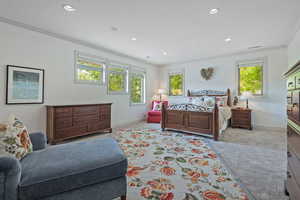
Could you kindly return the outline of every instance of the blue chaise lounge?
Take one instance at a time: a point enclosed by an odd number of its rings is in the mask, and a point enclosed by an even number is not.
[[[0,157],[0,200],[110,200],[119,197],[123,200],[126,200],[126,180],[127,160],[119,146],[115,140],[110,138],[102,139],[100,138],[46,147],[46,139],[44,133],[31,133],[30,137],[33,144],[34,151],[20,161],[11,157]]]

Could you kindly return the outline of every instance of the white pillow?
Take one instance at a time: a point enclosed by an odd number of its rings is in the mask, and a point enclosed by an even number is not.
[[[215,97],[205,96],[204,99],[204,103],[206,106],[207,107],[211,108],[215,106]]]
[[[204,105],[204,98],[202,97],[196,97],[192,98],[192,104],[194,104],[200,106]]]

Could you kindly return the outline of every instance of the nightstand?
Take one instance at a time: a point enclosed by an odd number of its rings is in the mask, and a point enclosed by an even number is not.
[[[233,128],[245,128],[251,130],[252,130],[251,115],[252,110],[251,109],[243,108],[232,108],[231,111],[232,111],[231,126]]]

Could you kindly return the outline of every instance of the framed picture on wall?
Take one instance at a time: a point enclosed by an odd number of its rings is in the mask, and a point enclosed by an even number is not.
[[[9,65],[7,65],[6,90],[6,104],[44,104],[44,69],[40,69],[24,67]]]

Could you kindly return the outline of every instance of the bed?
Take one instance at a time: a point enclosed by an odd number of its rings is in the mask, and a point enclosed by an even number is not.
[[[162,116],[161,127],[163,131],[167,129],[201,135],[210,137],[217,141],[219,137],[219,134],[223,132],[227,128],[229,121],[231,117],[231,93],[229,88],[227,91],[205,90],[188,90],[187,95],[190,99],[197,97],[206,98],[210,97],[215,99],[212,105],[206,106],[201,105],[192,103],[193,102],[186,103],[163,105],[162,108]],[[217,100],[217,99],[226,97],[226,101],[221,107]]]

